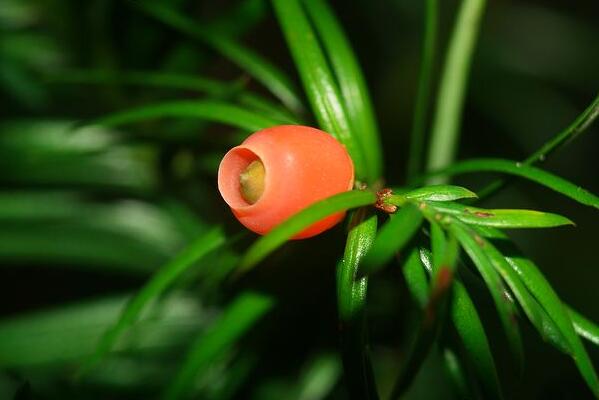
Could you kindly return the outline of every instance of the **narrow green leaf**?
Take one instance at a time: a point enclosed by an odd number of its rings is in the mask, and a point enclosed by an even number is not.
[[[122,334],[138,320],[140,314],[152,301],[156,299],[167,289],[186,271],[207,254],[225,243],[226,239],[221,228],[217,227],[200,236],[189,246],[178,255],[156,272],[153,276],[131,300],[120,315],[117,322],[103,335],[97,346],[95,354],[87,360],[82,369],[84,373],[100,361],[106,354],[110,352]]]
[[[439,212],[452,215],[464,222],[471,225],[477,225],[501,228],[544,228],[561,226],[566,225],[574,225],[572,221],[560,215],[531,210],[505,209],[484,209],[461,205],[461,204],[445,202],[426,202]]]
[[[337,299],[339,311],[343,363],[347,380],[348,390],[352,398],[359,399],[377,399],[377,394],[371,364],[369,360],[365,309],[368,285],[368,277],[358,277],[357,272],[364,257],[372,246],[377,230],[377,216],[368,214],[369,210],[362,208],[353,212],[350,222],[350,228],[346,243],[343,260],[337,266]]]
[[[469,390],[467,380],[460,360],[453,350],[449,347],[443,347],[443,358],[446,371],[450,378],[453,384],[457,397],[461,399],[466,399],[473,398]]]
[[[481,237],[462,223],[452,220],[449,226],[450,230],[460,242],[462,246],[477,268],[488,288],[495,303],[501,321],[513,354],[515,357],[520,369],[523,365],[523,349],[522,340],[518,326],[518,316],[517,309],[512,296],[504,285],[500,275],[494,268],[485,251],[486,249]]]
[[[171,7],[157,1],[142,1],[134,3],[136,7],[170,27],[210,46],[232,61],[259,81],[284,103],[288,107],[297,112],[301,111],[303,107],[294,87],[291,82],[282,71],[249,49],[240,45],[232,39],[221,34],[203,28],[202,24],[196,22],[180,14]]]
[[[352,126],[354,134],[359,139],[364,150],[364,156],[370,172],[370,180],[374,181],[382,176],[382,153],[379,133],[366,83],[358,62],[349,42],[339,22],[325,0],[303,0],[307,10],[322,43],[326,54],[329,60],[343,99],[348,118]]]
[[[547,313],[530,293],[522,281],[518,274],[499,251],[487,240],[482,237],[483,233],[474,228],[472,229],[479,234],[480,243],[492,264],[502,277],[509,287],[530,321],[544,339],[554,345],[559,349],[567,354],[571,352],[569,344],[565,339],[553,321]]]
[[[426,11],[423,37],[422,54],[418,80],[418,86],[413,114],[412,127],[410,134],[410,149],[408,154],[407,173],[409,183],[421,171],[423,151],[427,126],[427,116],[429,108],[433,70],[433,66],[436,50],[438,23],[438,0],[426,0]]]
[[[337,212],[372,204],[376,201],[376,197],[374,193],[367,191],[355,191],[355,190],[335,195],[314,204],[299,212],[282,223],[266,235],[257,240],[245,253],[239,265],[239,271],[243,272],[248,270],[260,262],[269,254],[295,235],[319,220]]]
[[[359,275],[365,275],[370,274],[380,269],[398,252],[404,247],[416,232],[420,226],[423,218],[419,209],[413,203],[409,203],[395,213],[391,215],[389,220],[381,229],[371,249],[366,256],[360,268]]]
[[[429,286],[418,248],[414,247],[410,252],[402,269],[403,274],[407,284],[408,289],[415,300],[423,310],[426,305],[428,300],[429,290]]]
[[[531,260],[520,256],[514,255],[505,258],[518,274],[530,292],[535,296],[537,300],[553,320],[568,343],[572,351],[572,356],[581,374],[589,387],[596,397],[599,397],[599,381],[589,356],[585,349],[583,344],[576,331],[569,314],[557,295],[541,272]]]
[[[202,371],[210,366],[213,361],[231,347],[269,311],[274,307],[273,299],[260,293],[244,292],[234,299],[215,323],[204,333],[200,335],[192,345],[181,367],[163,394],[162,399],[179,399],[193,383],[195,377],[199,375]]]
[[[117,126],[146,120],[155,118],[174,117],[196,118],[225,124],[252,132],[260,130],[268,127],[279,125],[279,121],[265,117],[258,113],[249,111],[238,106],[222,102],[206,100],[204,101],[190,101],[185,100],[167,102],[143,106],[129,110],[121,111],[96,119],[93,123],[105,126]]]
[[[459,162],[458,162],[445,169],[431,173],[430,176],[441,175],[454,175],[466,173],[487,172],[498,172],[518,176],[530,180],[564,195],[582,204],[594,207],[599,209],[599,197],[572,183],[562,178],[535,167],[525,165],[521,163],[500,159],[473,159]]]
[[[453,324],[469,356],[469,358],[475,367],[475,371],[480,378],[485,389],[485,393],[488,398],[492,398],[499,399],[503,398],[494,359],[490,347],[484,328],[473,302],[466,289],[461,282],[457,281],[453,283],[453,291],[451,303],[451,313]]]
[[[407,356],[392,390],[391,399],[399,399],[410,386],[424,362],[440,332],[441,325],[445,319],[447,309],[446,304],[447,294],[451,288],[453,280],[453,273],[458,254],[459,247],[454,237],[446,241],[445,232],[434,222],[431,226],[432,240],[437,256],[433,255],[433,268],[431,272],[432,280],[429,291],[426,295],[424,308],[417,331],[414,336]],[[411,290],[419,290],[415,288]]]
[[[346,147],[354,163],[357,179],[372,181],[372,176],[365,159],[364,150],[352,129],[339,89],[334,79],[316,36],[301,5],[298,0],[273,0],[274,9],[301,78],[313,111],[321,128],[331,134]]]
[[[588,129],[599,115],[599,95],[597,95],[591,104],[576,118],[574,122],[543,145],[536,151],[522,162],[526,165],[533,165],[544,160],[552,153],[561,147],[566,145],[571,142]],[[496,192],[506,184],[505,180],[499,179],[489,184],[479,191],[480,197],[485,198]]]
[[[452,201],[467,198],[473,198],[477,197],[475,193],[463,187],[451,185],[434,185],[430,186],[427,186],[413,190],[403,194],[402,195],[409,199],[436,201]]]
[[[262,112],[270,118],[286,124],[298,124],[300,120],[279,104],[275,104],[270,100],[255,93],[242,90],[244,82],[240,80],[229,82],[224,82],[194,75],[190,75],[148,71],[125,71],[93,70],[67,70],[56,76],[50,78],[52,82],[78,84],[107,84],[114,83],[152,87],[204,92],[218,98],[232,98],[237,99],[239,103],[251,109]]]
[[[578,334],[592,343],[599,346],[599,326],[576,311],[570,307],[566,306],[569,315],[573,323],[575,329]]]
[[[471,362],[475,367],[475,371],[480,378],[484,386],[486,395],[490,398],[502,399],[502,393],[494,360],[484,327],[474,304],[464,285],[458,279],[453,283],[452,290],[452,294],[450,302],[450,312],[453,324],[463,344]],[[432,265],[432,256],[428,251],[422,250],[420,255],[424,265]]]
[[[431,133],[431,139],[427,163],[427,170],[433,170],[446,167],[453,161],[458,145],[461,121],[461,116],[463,109],[469,71],[477,37],[485,6],[485,0],[463,0],[461,5],[449,44],[441,78]]]
[[[84,358],[92,355],[98,341],[102,335],[114,322],[115,317],[126,307],[129,296],[114,296],[52,308],[44,311],[24,314],[0,321],[0,366],[4,368],[51,367],[55,368],[66,365],[74,365]],[[127,340],[120,340],[115,348],[120,352],[143,351],[147,354],[165,349],[175,348],[201,330],[210,322],[211,313],[201,307],[195,299],[177,294],[168,297],[157,307],[151,307],[129,333]]]

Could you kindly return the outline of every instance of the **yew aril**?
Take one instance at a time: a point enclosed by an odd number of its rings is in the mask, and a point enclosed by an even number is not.
[[[310,127],[294,125],[283,125],[269,128],[256,132],[248,137],[242,144],[230,150],[221,161],[218,174],[218,184],[220,193],[238,220],[249,229],[259,234],[265,234],[297,212],[318,201],[352,188],[354,179],[354,170],[352,160],[344,147],[330,135],[320,130]],[[293,238],[298,239],[307,238],[318,234],[330,228],[343,219],[345,213],[336,213],[310,226]]]

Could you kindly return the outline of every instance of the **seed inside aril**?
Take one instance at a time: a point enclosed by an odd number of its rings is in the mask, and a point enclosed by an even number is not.
[[[246,202],[250,204],[256,203],[260,198],[264,192],[265,180],[265,169],[263,163],[259,160],[255,160],[250,163],[241,173],[239,178],[241,195]]]

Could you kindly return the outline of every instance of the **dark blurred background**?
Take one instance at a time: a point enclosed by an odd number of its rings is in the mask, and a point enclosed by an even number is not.
[[[124,137],[100,130],[69,139],[60,134],[60,124],[89,120],[112,112],[162,100],[198,97],[193,91],[149,88],[111,82],[101,85],[66,82],[72,69],[141,70],[192,74],[226,81],[243,80],[248,89],[268,95],[265,90],[222,56],[140,12],[131,1],[93,0],[0,0],[0,177],[5,209],[0,211],[0,314],[12,318],[72,302],[130,293],[202,227],[223,222],[231,233],[240,230],[219,198],[215,180],[216,157],[233,144],[238,132],[215,125],[172,119],[140,123],[122,128],[131,134]],[[483,157],[523,159],[570,123],[596,97],[599,81],[599,4],[595,1],[559,1],[489,0],[471,71],[458,158]],[[259,349],[261,367],[253,372],[251,382],[271,382],[260,390],[246,382],[237,398],[287,398],[275,389],[295,379],[299,367],[315,353],[335,350],[337,341],[334,278],[334,265],[342,250],[342,228],[313,240],[288,244],[256,272],[241,282],[206,289],[206,302],[218,304],[242,287],[260,288],[276,295],[280,306],[264,323],[268,338],[250,336],[248,346]],[[387,183],[403,184],[421,50],[424,1],[331,1],[351,41],[366,75],[383,137]],[[597,246],[599,242],[599,214],[540,187],[516,181],[484,203],[485,207],[530,208],[556,212],[572,219],[578,226],[558,229],[512,232],[519,246],[542,268],[562,299],[594,321],[599,321]],[[572,361],[541,341],[535,331],[525,325],[526,363],[524,375],[519,376],[506,353],[506,345],[487,292],[473,288],[478,308],[486,324],[508,399],[582,399],[590,396]],[[170,2],[198,22],[233,35],[299,80],[268,1],[194,1],[178,0]],[[396,274],[390,272],[374,279],[371,291],[371,337],[379,381],[384,393],[393,380],[407,301]],[[599,125],[594,127],[548,159],[543,167],[595,193],[599,193]],[[448,399],[449,386],[434,356],[427,363],[407,398]],[[441,10],[435,84],[459,1],[443,0]],[[0,380],[0,398],[26,378],[10,369]],[[492,175],[461,176],[456,182],[475,190],[491,180]],[[73,215],[71,222],[47,222],[55,203]],[[46,194],[66,191],[93,203],[80,209],[79,199],[47,199]],[[329,398],[346,398],[341,384],[336,383]],[[588,346],[597,367],[599,363],[599,348]],[[27,219],[19,220],[18,211],[29,204]],[[111,398],[129,397],[100,387]],[[311,282],[308,290],[297,282]]]

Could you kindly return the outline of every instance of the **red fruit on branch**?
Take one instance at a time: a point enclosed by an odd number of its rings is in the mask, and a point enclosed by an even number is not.
[[[265,234],[297,212],[318,201],[338,193],[350,190],[353,186],[354,172],[352,160],[344,147],[330,135],[320,130],[306,126],[284,125],[265,129],[252,134],[240,145],[230,150],[221,161],[218,173],[218,184],[220,193],[238,220],[249,229],[259,234]],[[318,234],[330,228],[343,219],[345,213],[337,213],[313,224],[294,237],[296,239],[307,238]]]

